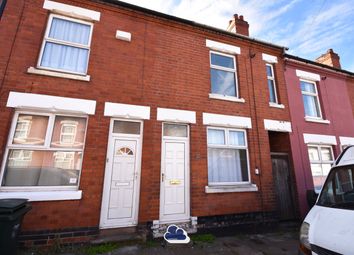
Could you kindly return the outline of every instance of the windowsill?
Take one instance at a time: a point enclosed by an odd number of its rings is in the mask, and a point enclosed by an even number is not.
[[[80,190],[76,191],[28,191],[24,192],[4,191],[0,191],[0,199],[11,198],[24,198],[29,200],[30,201],[49,201],[70,200],[80,200],[82,197],[82,192],[83,191]]]
[[[209,98],[214,99],[229,101],[241,103],[245,103],[245,99],[241,98],[239,98],[231,96],[216,94],[209,93]]]
[[[256,184],[239,184],[241,185],[225,186],[205,186],[205,193],[219,193],[238,192],[254,192],[258,191],[258,188]]]
[[[269,102],[269,106],[271,107],[283,109],[286,107],[282,104],[274,103],[273,102]]]
[[[305,117],[305,121],[310,122],[312,122],[324,124],[330,124],[330,121],[329,120],[319,119],[312,118],[308,117]]]
[[[34,68],[35,67],[30,67],[27,69],[27,73],[41,75],[49,76],[53,77],[70,79],[84,81],[89,82],[90,80],[90,75],[80,75],[74,74],[64,73],[53,71],[46,70]]]

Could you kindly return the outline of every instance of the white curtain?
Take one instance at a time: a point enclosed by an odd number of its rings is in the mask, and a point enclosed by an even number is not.
[[[241,166],[240,151],[236,149],[228,149],[212,148],[208,148],[208,173],[209,183],[226,182],[242,182],[242,171]]]
[[[46,41],[41,62],[41,66],[64,70],[77,72],[81,73],[85,73],[87,64],[89,50],[87,49],[64,45],[59,43],[54,43]],[[90,32],[91,27],[87,25],[60,19],[56,18],[53,18],[50,31],[48,37],[54,39],[74,43],[76,43],[88,46],[89,42]]]
[[[318,111],[316,98],[314,96],[304,95],[303,96],[304,105],[306,116],[308,116],[319,117]]]

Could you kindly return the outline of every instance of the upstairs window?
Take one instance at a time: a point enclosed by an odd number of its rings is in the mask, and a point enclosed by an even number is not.
[[[238,97],[237,90],[236,67],[235,56],[221,53],[214,52],[210,52],[210,64],[211,86],[211,94],[217,94],[225,96]]]
[[[91,23],[54,14],[51,14],[49,18],[47,27],[44,38],[40,56],[37,67],[50,70],[86,75],[87,71],[93,24]]]
[[[269,102],[277,104],[278,102],[277,97],[276,86],[275,81],[274,68],[272,64],[266,64],[267,79],[269,94]]]
[[[305,112],[305,117],[313,118],[322,119],[322,116],[320,108],[318,93],[315,82],[300,80],[301,87],[301,91],[303,99],[304,106]]]

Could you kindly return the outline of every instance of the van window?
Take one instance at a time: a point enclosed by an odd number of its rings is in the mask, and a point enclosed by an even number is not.
[[[337,208],[345,209],[354,210],[354,166],[353,165],[349,166],[346,166],[334,168],[331,172],[323,188],[319,199],[317,205],[322,206]]]

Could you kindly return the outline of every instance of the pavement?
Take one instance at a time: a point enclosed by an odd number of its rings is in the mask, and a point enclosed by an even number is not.
[[[44,254],[77,255],[85,254],[92,255],[98,254],[109,255],[182,255],[186,254],[195,255],[221,254],[228,255],[283,255],[298,254],[298,229],[289,229],[270,233],[254,234],[239,234],[221,237],[216,237],[212,235],[207,235],[203,234],[191,236],[192,240],[189,244],[169,244],[162,240],[155,240],[142,243],[136,243],[116,244],[112,246],[105,244],[99,246],[79,247],[67,247],[63,250],[51,251],[32,251],[28,250],[20,253],[22,255],[40,255]]]

